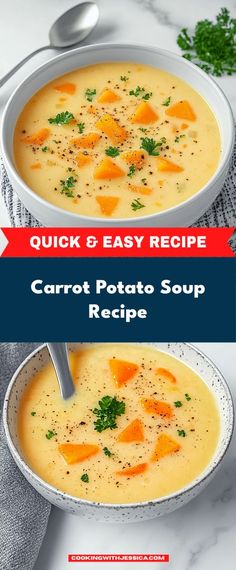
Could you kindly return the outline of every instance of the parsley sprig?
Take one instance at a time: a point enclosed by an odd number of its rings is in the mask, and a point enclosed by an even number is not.
[[[60,182],[61,186],[61,194],[65,194],[68,197],[74,197],[74,195],[73,188],[74,188],[77,181],[76,177],[70,176],[65,180],[61,180]]]
[[[158,149],[163,146],[166,142],[166,138],[164,137],[161,138],[160,141],[156,141],[152,138],[144,137],[141,138],[141,143],[140,148],[145,150],[147,151],[149,155],[156,156],[160,155],[159,154],[159,150]]]
[[[178,429],[177,428],[177,432],[180,437],[186,437],[186,433],[185,430],[181,429],[182,430]]]
[[[59,126],[68,124],[74,119],[74,115],[68,111],[66,111],[64,112],[59,113],[54,117],[52,117],[48,119],[48,122],[51,124],[55,124]]]
[[[152,95],[152,92],[145,92],[145,89],[143,87],[137,86],[136,88],[129,91],[129,94],[133,96],[138,97],[142,95],[142,99],[147,100],[149,100]]]
[[[106,447],[104,447],[103,450],[104,454],[109,457],[113,456],[115,454],[113,453]]]
[[[175,401],[174,403],[175,407],[178,407],[176,408],[181,407],[183,406],[181,405],[183,405],[181,401]]]
[[[134,202],[131,203],[131,207],[133,211],[136,211],[145,207],[145,205],[140,202],[140,198],[138,198],[132,201]]]
[[[77,124],[78,130],[79,128],[79,132],[81,135],[84,131],[85,127],[85,123],[81,122]]]
[[[133,164],[129,166],[129,171],[127,175],[129,177],[135,176],[134,175],[136,171],[135,165]]]
[[[90,102],[92,102],[94,97],[96,94],[96,89],[91,89],[87,88],[85,92],[85,95],[86,99]]]
[[[119,149],[117,147],[113,147],[112,146],[108,147],[105,151],[106,155],[112,157],[117,157],[120,153]]]
[[[118,417],[125,413],[125,403],[122,401],[118,401],[116,397],[104,396],[98,403],[99,407],[93,409],[93,413],[97,416],[97,420],[94,423],[95,428],[94,429],[100,433],[107,429],[116,429],[117,425],[116,421]]]
[[[84,473],[81,477],[81,479],[83,482],[88,483],[89,481],[89,477],[87,473]]]
[[[163,101],[162,106],[164,106],[168,107],[170,104],[171,100],[171,96],[168,97]]]
[[[46,434],[45,433],[45,437],[49,440],[51,439],[56,435],[58,434],[53,430],[48,430]]]
[[[236,46],[235,42],[236,30],[236,19],[231,17],[229,10],[222,7],[214,22],[207,19],[199,21],[196,25],[193,35],[188,32],[187,28],[183,28],[177,38],[177,43],[183,52],[183,56],[197,65],[206,72],[216,76],[221,76],[225,74],[230,75],[236,72]]]

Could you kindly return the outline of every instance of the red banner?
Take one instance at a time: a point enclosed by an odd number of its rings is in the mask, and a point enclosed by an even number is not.
[[[160,563],[161,562],[169,562],[169,554],[159,554],[153,553],[155,554],[68,554],[68,562],[129,562],[156,562]]]
[[[0,233],[0,256],[5,257],[109,257],[234,257],[234,254],[228,242],[234,232],[234,228],[170,228],[139,228],[135,229],[127,228],[37,228],[1,228]]]

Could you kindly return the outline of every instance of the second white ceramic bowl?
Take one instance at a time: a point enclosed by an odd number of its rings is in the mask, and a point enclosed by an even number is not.
[[[214,395],[219,409],[221,424],[220,435],[218,445],[212,460],[206,468],[193,482],[176,492],[165,497],[139,503],[125,504],[106,504],[75,498],[53,487],[36,475],[26,462],[22,453],[18,434],[17,425],[18,414],[21,398],[32,377],[48,363],[50,357],[45,344],[33,352],[21,365],[15,373],[10,383],[4,402],[3,417],[5,431],[8,444],[13,457],[23,474],[32,486],[44,497],[53,504],[65,510],[85,518],[105,522],[136,522],[161,516],[177,509],[196,497],[208,484],[220,466],[229,444],[232,436],[234,420],[233,404],[229,389],[221,373],[207,357],[196,348],[191,345],[183,343],[160,344],[148,343],[153,347],[168,353],[181,360],[192,368],[196,373],[200,375]],[[72,350],[79,349],[82,344],[75,344],[68,346]],[[142,350],[142,343],[137,343]]]
[[[211,205],[221,190],[227,174],[233,149],[234,137],[234,123],[230,106],[222,91],[212,79],[203,71],[183,58],[170,52],[154,47],[136,44],[100,44],[83,47],[67,52],[52,59],[40,67],[21,83],[10,98],[3,117],[1,139],[2,154],[9,178],[15,191],[26,207],[43,225],[53,227],[175,227],[188,226],[195,222]],[[28,187],[17,172],[14,162],[13,151],[13,135],[17,119],[22,109],[31,96],[44,85],[57,77],[77,68],[107,61],[131,61],[154,66],[165,70],[183,79],[202,95],[208,103],[216,117],[220,131],[222,151],[219,166],[213,177],[209,181],[201,190],[189,199],[175,207],[155,214],[135,218],[117,219],[106,219],[79,215],[59,208],[45,201]]]

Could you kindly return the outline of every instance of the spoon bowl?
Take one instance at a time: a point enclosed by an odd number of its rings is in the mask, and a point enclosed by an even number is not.
[[[63,14],[55,21],[50,30],[49,35],[50,44],[45,46],[40,47],[28,55],[22,60],[4,76],[0,80],[0,88],[29,60],[35,55],[43,51],[50,49],[55,49],[59,50],[74,46],[76,44],[83,41],[92,31],[98,22],[99,12],[98,6],[92,1],[84,2],[75,6]]]
[[[47,343],[48,349],[53,363],[61,393],[62,398],[66,400],[74,394],[75,390],[71,373],[69,365],[67,347],[66,343]]]
[[[81,42],[88,36],[97,24],[99,16],[99,10],[97,5],[93,2],[84,2],[75,6],[60,16],[54,23],[49,31],[50,47],[55,48],[66,48]]]

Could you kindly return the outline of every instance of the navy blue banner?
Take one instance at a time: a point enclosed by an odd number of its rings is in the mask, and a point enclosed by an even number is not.
[[[0,263],[0,312],[1,316],[0,341],[125,341],[156,341],[171,342],[175,341],[226,342],[236,341],[235,259],[219,258],[165,258],[97,259],[54,258],[50,259],[42,258],[35,259],[29,258],[1,258]]]

